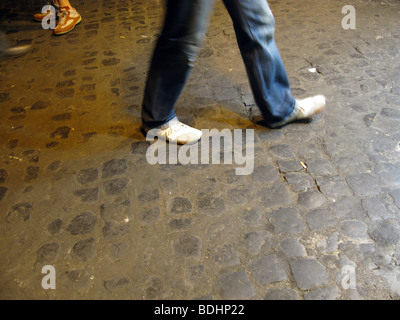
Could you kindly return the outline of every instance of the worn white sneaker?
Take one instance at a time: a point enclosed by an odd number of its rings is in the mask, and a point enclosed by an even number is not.
[[[325,96],[321,95],[316,95],[318,96],[310,97],[301,100],[297,100],[298,111],[299,111],[297,115],[297,120],[306,119],[310,118],[319,113],[322,112],[326,105],[326,100]]]
[[[295,108],[292,114],[289,118],[284,121],[271,125],[272,128],[277,128],[295,121],[304,120],[309,120],[315,115],[323,111],[326,105],[326,100],[325,96],[321,95],[317,95],[315,96],[296,100]]]
[[[153,139],[156,137],[168,141],[169,143],[184,144],[192,144],[197,142],[201,139],[202,131],[196,129],[184,124],[181,122],[176,120],[166,124],[160,127],[151,129],[147,132],[147,136]]]

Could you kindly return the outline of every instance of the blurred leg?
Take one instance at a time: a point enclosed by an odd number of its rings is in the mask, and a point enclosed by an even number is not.
[[[295,106],[295,100],[292,96],[290,90],[289,81],[279,52],[274,39],[275,23],[274,18],[266,0],[224,0],[225,5],[232,19],[239,47],[247,72],[256,103],[260,109],[267,124],[271,124],[283,121],[291,116]]]
[[[142,117],[143,129],[148,130],[162,125],[177,117],[175,116],[174,107],[179,96],[182,91],[193,66],[203,40],[205,31],[208,25],[208,21],[209,15],[213,7],[214,0],[168,0],[166,7],[166,14],[162,33],[156,45],[153,55],[146,85],[142,106]]]

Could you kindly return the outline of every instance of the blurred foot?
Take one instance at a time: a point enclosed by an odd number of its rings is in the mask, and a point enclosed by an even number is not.
[[[8,57],[15,57],[20,56],[26,54],[29,50],[31,46],[29,45],[25,45],[23,46],[17,46],[8,48],[3,51],[3,55],[7,56]]]
[[[280,127],[293,122],[304,120],[311,120],[313,116],[323,111],[326,105],[326,100],[325,96],[321,95],[310,97],[296,101],[295,107],[293,112],[291,116],[287,119],[278,123],[273,124],[268,126],[272,127],[270,128],[275,128]]]
[[[53,18],[58,19],[59,7],[58,3],[54,2],[53,1],[53,6],[54,6],[56,10],[55,13],[54,13],[49,10],[46,11],[48,12],[42,13],[37,13],[33,16],[35,21],[39,21],[40,22],[46,17],[50,18],[49,19]]]

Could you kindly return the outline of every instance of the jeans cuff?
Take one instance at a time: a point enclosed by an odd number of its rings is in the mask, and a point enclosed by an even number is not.
[[[175,115],[174,117],[163,124],[155,127],[150,127],[142,123],[141,130],[145,133],[146,133],[151,130],[157,128],[161,129],[165,129],[179,122],[178,117]]]
[[[179,121],[176,115],[175,117],[170,120],[164,124],[158,127],[161,129],[165,129],[179,122]]]

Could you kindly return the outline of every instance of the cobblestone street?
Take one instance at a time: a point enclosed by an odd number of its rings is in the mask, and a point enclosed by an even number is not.
[[[203,46],[187,85],[178,102],[176,112],[180,120],[199,129],[254,129],[254,171],[248,175],[237,175],[235,170],[244,164],[149,164],[145,154],[151,144],[140,132],[140,113],[144,87],[151,55],[164,18],[160,0],[70,0],[84,20],[71,32],[57,37],[31,17],[47,3],[38,0],[22,1],[0,1],[0,28],[14,45],[31,44],[31,49],[25,56],[0,60],[0,299],[142,299],[151,300],[234,299],[267,300],[276,299],[311,300],[400,299],[400,1],[343,0],[269,0],[276,22],[276,41],[289,76],[293,94],[297,99],[323,93],[327,98],[327,109],[310,123],[297,123],[273,130],[263,125],[252,95],[229,15],[221,1],[217,0]],[[356,11],[356,29],[342,29],[342,7],[353,4]],[[53,265],[56,272],[56,289],[42,289],[42,267]]]

